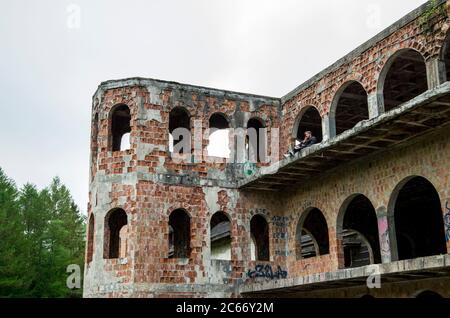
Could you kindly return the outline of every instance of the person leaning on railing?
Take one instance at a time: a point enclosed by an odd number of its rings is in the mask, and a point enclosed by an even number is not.
[[[302,150],[315,144],[317,144],[317,138],[313,135],[311,131],[306,131],[304,135],[305,135],[304,139],[302,141],[296,140],[296,145],[295,145],[293,150],[287,151],[289,152],[284,155],[286,159],[287,158],[292,157],[296,154]]]

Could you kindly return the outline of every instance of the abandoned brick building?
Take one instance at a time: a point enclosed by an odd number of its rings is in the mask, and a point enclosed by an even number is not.
[[[426,3],[282,98],[272,98],[150,79],[136,78],[108,81],[101,84],[93,97],[90,188],[84,292],[85,297],[401,297],[450,296],[450,81],[450,41],[448,1],[438,1],[435,9]],[[206,157],[194,158],[208,148],[208,139],[201,134],[209,127],[219,130],[255,128],[258,133],[258,162],[254,166],[241,162],[225,162]],[[200,138],[192,137],[194,153],[179,161],[173,146],[184,139],[174,133],[179,128],[200,132]],[[286,160],[283,155],[307,129],[319,138],[319,143]],[[229,142],[230,157],[236,157],[240,151],[233,142]]]

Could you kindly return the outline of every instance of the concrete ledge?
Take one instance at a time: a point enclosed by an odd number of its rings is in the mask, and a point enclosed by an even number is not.
[[[240,286],[240,293],[245,294],[262,294],[274,292],[280,292],[283,288],[283,292],[296,291],[305,291],[313,289],[326,289],[330,288],[352,286],[365,284],[367,279],[370,275],[379,274],[384,282],[389,282],[416,279],[423,279],[433,277],[446,276],[450,276],[450,254],[441,255],[414,259],[394,262],[385,264],[372,265],[358,268],[344,269],[333,272],[322,273],[300,277],[274,281],[263,281],[249,282]]]
[[[189,91],[197,93],[202,96],[226,97],[231,99],[244,100],[248,100],[271,105],[271,104],[279,108],[281,102],[280,98],[266,96],[232,91],[218,89],[175,82],[149,78],[135,77],[106,81],[101,83],[94,95],[94,98],[99,91],[109,90],[113,89],[136,86],[145,87],[150,87],[148,86],[157,87],[163,89],[168,89],[184,91]]]

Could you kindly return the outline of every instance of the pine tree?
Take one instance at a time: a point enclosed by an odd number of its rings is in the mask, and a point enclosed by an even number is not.
[[[24,275],[27,269],[25,257],[27,251],[23,225],[21,221],[18,204],[17,205],[18,192],[15,183],[6,176],[0,167],[0,261],[0,296],[5,297],[18,297],[26,295],[27,281]]]
[[[59,178],[54,178],[48,187],[40,191],[33,185],[26,183],[19,192],[13,181],[7,178],[0,168],[0,297],[81,297],[82,290],[69,290],[66,284],[67,275],[66,270],[68,265],[77,264],[82,268],[84,261],[85,218],[81,215],[68,190],[61,182]]]

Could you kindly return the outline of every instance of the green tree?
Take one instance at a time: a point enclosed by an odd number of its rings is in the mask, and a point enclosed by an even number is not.
[[[0,261],[0,296],[6,297],[23,296],[25,295],[28,283],[24,275],[26,269],[25,254],[27,250],[24,230],[19,211],[19,207],[17,201],[19,195],[15,183],[5,175],[0,167]]]
[[[41,194],[34,185],[26,184],[21,190],[19,198],[20,213],[24,225],[26,242],[26,262],[28,265],[27,271],[23,274],[29,284],[27,291],[27,297],[38,297],[45,294],[46,282],[44,275],[46,269],[47,247],[46,243],[48,234],[47,229],[50,216],[44,200]]]
[[[72,292],[67,289],[66,282],[67,275],[66,270],[67,266],[71,264],[77,264],[81,266],[84,264],[84,256],[85,218],[81,216],[78,208],[74,202],[67,187],[61,183],[60,178],[54,178],[50,186],[42,191],[43,201],[48,205],[47,209],[49,216],[47,243],[49,248],[47,263],[47,267],[50,272],[48,276],[50,278],[49,285],[52,286],[51,290],[53,294],[49,295],[55,297],[72,297],[81,296],[81,290]]]
[[[33,184],[25,184],[19,192],[13,181],[7,178],[0,169],[0,241],[2,245],[0,252],[0,296],[5,297],[81,297],[82,290],[69,290],[66,285],[67,274],[66,270],[68,265],[75,264],[82,266],[84,261],[85,218],[81,215],[66,186],[62,184],[59,178],[55,178],[47,188],[39,191]]]

